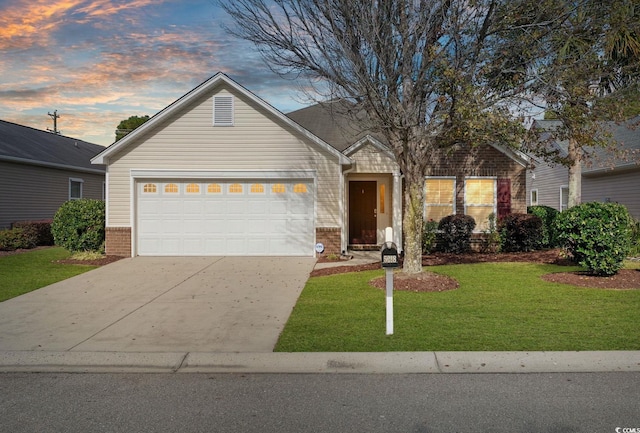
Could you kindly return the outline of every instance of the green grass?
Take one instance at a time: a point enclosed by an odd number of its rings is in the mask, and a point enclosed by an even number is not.
[[[97,266],[57,264],[52,261],[68,258],[70,255],[65,249],[55,247],[18,254],[0,257],[0,302],[71,277],[95,268]]]
[[[385,292],[368,285],[370,279],[382,275],[384,271],[375,271],[310,278],[276,346],[276,351],[519,351],[592,350],[640,350],[640,290],[607,290],[582,288],[543,281],[540,276],[547,273],[568,271],[566,267],[521,263],[484,263],[480,264],[429,267],[429,270],[456,278],[461,285],[457,290],[432,293],[394,292],[394,335],[385,336]]]

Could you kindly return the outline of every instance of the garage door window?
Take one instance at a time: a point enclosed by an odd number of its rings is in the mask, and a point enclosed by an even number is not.
[[[234,194],[242,193],[243,191],[243,187],[241,184],[235,183],[229,185],[229,193]]]
[[[251,193],[254,194],[264,194],[264,185],[262,184],[252,184],[250,190]]]
[[[148,194],[157,193],[157,185],[153,183],[148,183],[143,186],[143,193]]]
[[[186,193],[191,194],[195,194],[200,193],[200,186],[199,184],[191,183],[186,185]]]
[[[308,191],[307,186],[304,184],[296,184],[293,189],[294,193],[307,193]]]
[[[175,193],[176,194],[179,192],[178,185],[174,183],[170,183],[165,185],[164,190],[165,193],[173,194]]]
[[[286,191],[285,185],[280,183],[276,183],[278,184],[273,184],[271,188],[272,193],[280,194],[281,193],[285,193]]]
[[[207,191],[207,193],[212,194],[218,194],[222,193],[222,189],[220,184],[212,183],[214,184],[208,184]]]

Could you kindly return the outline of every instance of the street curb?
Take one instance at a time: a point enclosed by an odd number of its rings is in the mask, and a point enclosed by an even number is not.
[[[316,352],[284,353],[214,353],[192,352],[173,353],[139,352],[90,352],[0,351],[0,373],[23,372],[37,373],[52,372],[85,373],[239,373],[313,374],[334,373],[369,374],[437,374],[526,373],[640,372],[640,351],[529,352]]]

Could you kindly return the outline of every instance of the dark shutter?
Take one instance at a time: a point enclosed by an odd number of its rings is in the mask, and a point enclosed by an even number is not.
[[[497,179],[497,207],[498,219],[502,218],[511,213],[511,179]]]

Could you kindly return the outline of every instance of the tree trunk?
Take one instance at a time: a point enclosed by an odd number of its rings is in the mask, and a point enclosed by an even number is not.
[[[568,157],[571,162],[569,169],[569,185],[568,204],[568,208],[581,204],[581,150],[574,138],[570,138],[568,148]]]
[[[405,238],[404,245],[404,257],[403,272],[410,274],[420,273],[422,270],[422,246],[423,224],[424,194],[424,183],[422,176],[405,176],[406,187],[404,195],[405,199],[404,207],[403,228]]]

